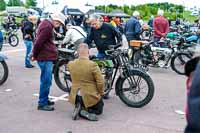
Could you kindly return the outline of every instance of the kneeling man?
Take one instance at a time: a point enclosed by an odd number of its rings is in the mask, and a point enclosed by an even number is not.
[[[104,104],[102,100],[104,83],[103,77],[100,70],[98,66],[95,62],[89,60],[89,49],[87,44],[83,43],[79,45],[78,50],[79,58],[75,60],[70,62],[68,65],[68,69],[69,69],[72,81],[72,87],[70,93],[69,100],[75,107],[74,111],[72,115],[72,119],[76,120],[80,116],[92,121],[97,121],[98,119],[96,115],[102,114]]]

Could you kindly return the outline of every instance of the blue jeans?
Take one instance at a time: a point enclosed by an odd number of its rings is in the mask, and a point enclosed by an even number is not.
[[[0,51],[1,51],[3,46],[3,42],[0,41]]]
[[[101,52],[98,52],[96,56],[97,58],[101,59],[106,57],[106,54]]]
[[[29,56],[31,52],[32,48],[32,43],[33,45],[32,41],[29,41],[25,40],[24,42],[26,47],[26,51],[25,60],[25,66],[30,66],[31,64]]]
[[[39,99],[39,103],[38,101],[39,106],[43,106],[48,105],[48,97],[50,89],[52,82],[52,77],[53,65],[53,61],[38,61],[38,65],[39,65],[41,71],[40,80],[40,88]]]

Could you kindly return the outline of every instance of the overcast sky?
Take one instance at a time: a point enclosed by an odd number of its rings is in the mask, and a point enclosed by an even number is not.
[[[156,2],[154,3],[163,2],[168,2],[172,3],[179,4],[183,5],[187,7],[191,7],[198,6],[196,7],[200,8],[200,4],[199,0],[55,0],[58,1],[60,4],[65,5],[69,5],[69,7],[80,7],[87,3],[88,2],[89,4],[96,5],[104,5],[112,3],[112,4],[121,5],[125,4],[130,5],[135,5],[147,3],[152,3]],[[43,1],[44,1],[45,6],[46,6],[52,2],[53,0],[36,0],[38,1],[38,6],[42,7],[43,3]]]

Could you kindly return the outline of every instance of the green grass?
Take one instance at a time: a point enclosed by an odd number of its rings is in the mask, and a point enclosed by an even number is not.
[[[189,20],[192,24],[194,21],[194,20],[198,19],[198,16],[193,16],[189,15],[192,13],[189,11],[185,11],[183,14],[184,18],[187,20]]]

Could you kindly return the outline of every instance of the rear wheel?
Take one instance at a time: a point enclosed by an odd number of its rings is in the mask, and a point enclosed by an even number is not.
[[[0,85],[1,85],[7,80],[8,76],[8,67],[5,61],[0,61]]]
[[[63,61],[58,61],[57,64],[54,65],[56,65],[54,71],[54,77],[56,84],[61,90],[65,92],[69,92],[71,88],[72,84],[70,74],[67,68],[67,65],[68,61],[62,60]]]
[[[117,82],[116,87],[116,91],[120,99],[127,105],[131,107],[134,107],[139,108],[144,106],[149,103],[152,99],[154,94],[154,85],[152,80],[149,75],[139,70],[132,70],[130,76],[124,78],[120,78]]]
[[[172,70],[173,70],[177,73],[181,75],[184,75],[185,74],[184,69],[186,62],[190,60],[190,59],[193,57],[188,54],[184,53],[180,53],[176,55],[172,58],[171,63]]]

